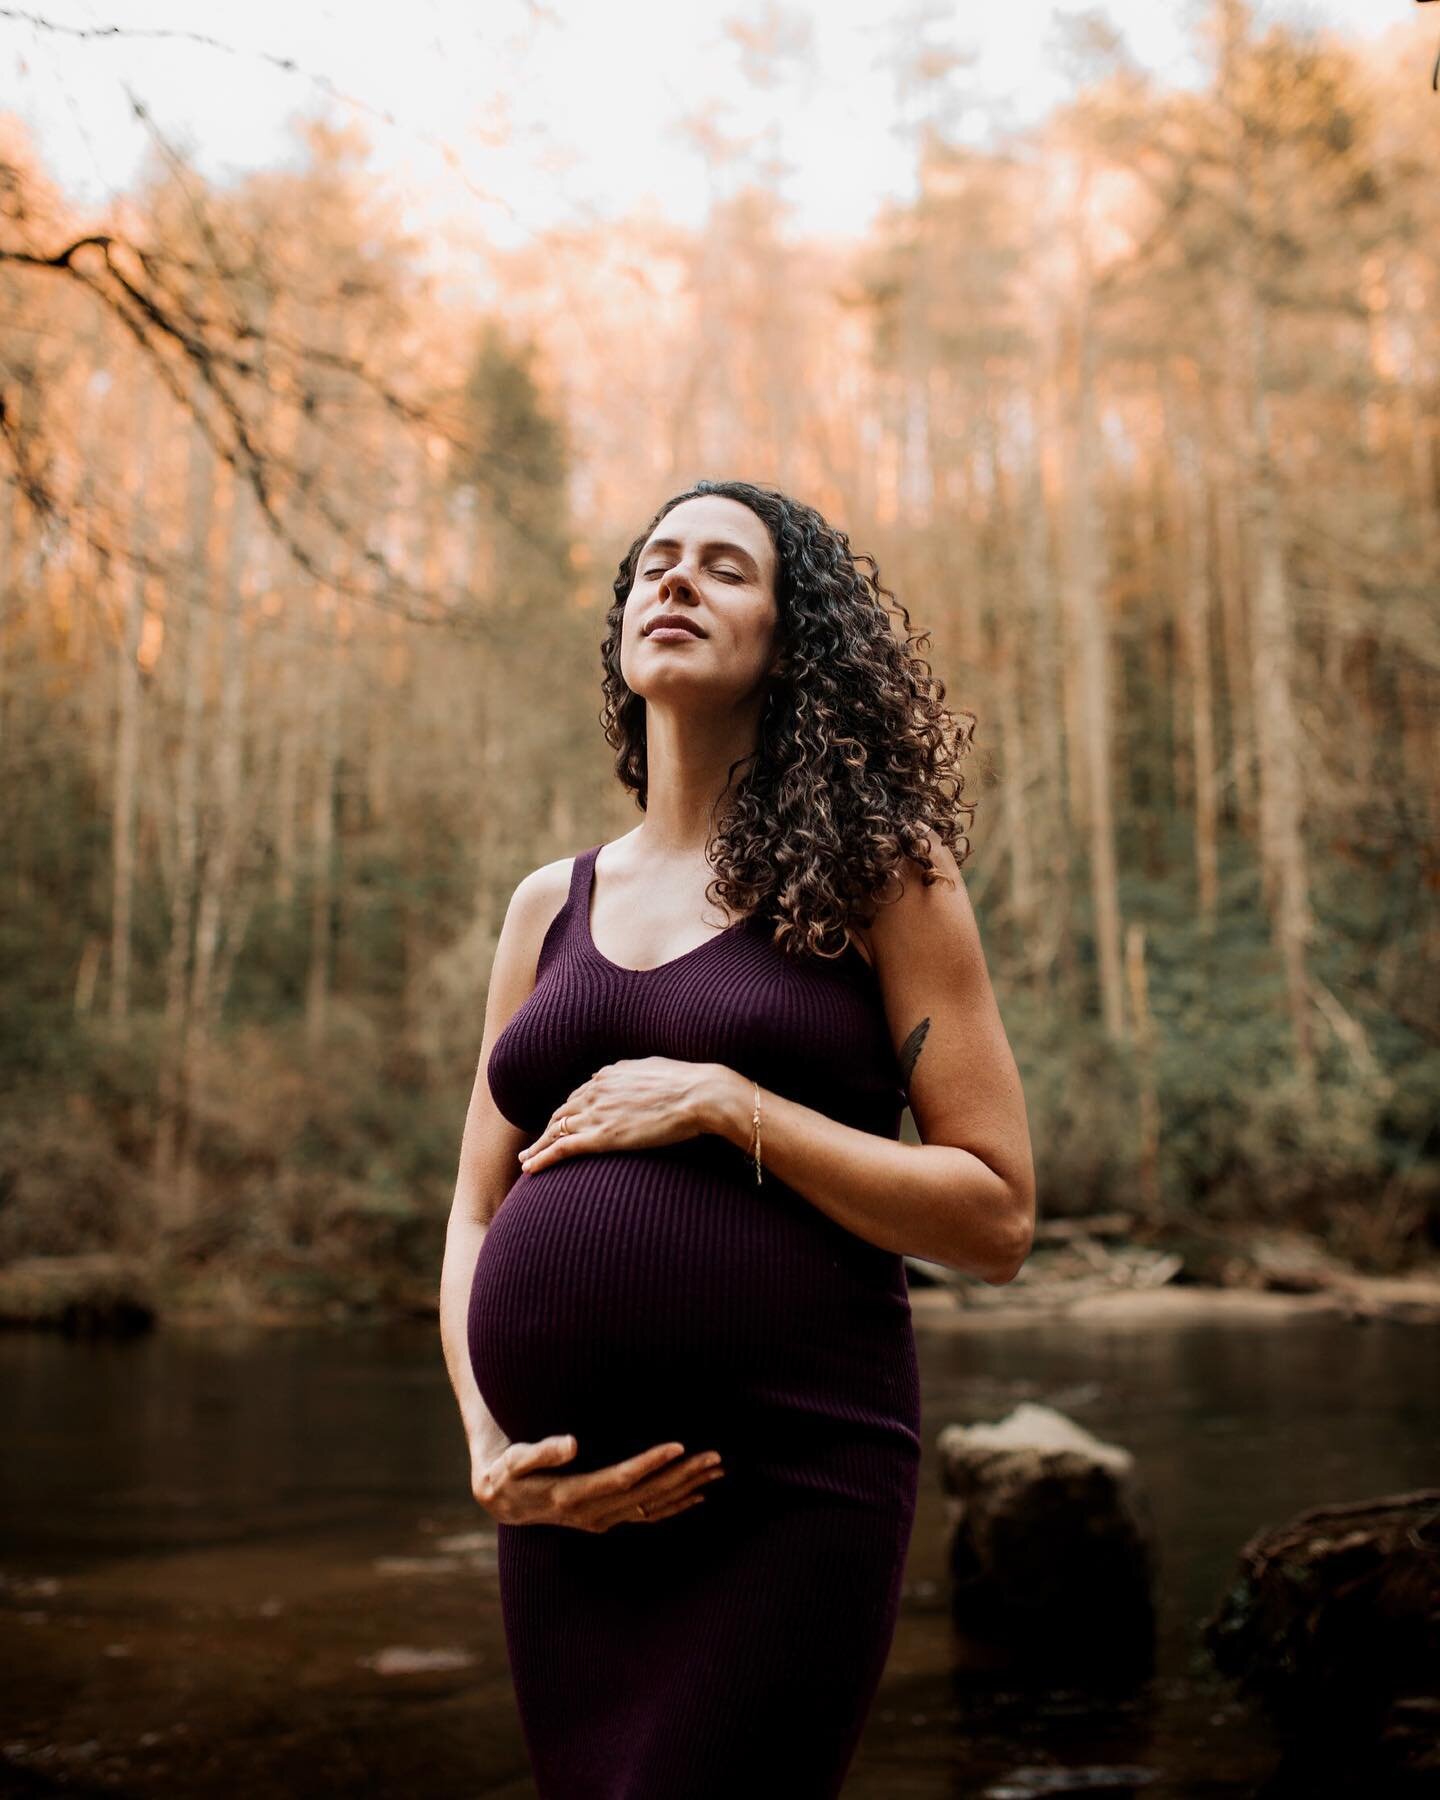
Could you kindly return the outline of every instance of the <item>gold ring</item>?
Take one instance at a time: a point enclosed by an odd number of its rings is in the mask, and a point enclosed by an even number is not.
[[[566,1116],[562,1115],[559,1122],[559,1134],[563,1135],[568,1134],[569,1130],[568,1121]]]
[[[644,1503],[637,1503],[640,1516],[647,1519],[648,1515],[647,1510]]]

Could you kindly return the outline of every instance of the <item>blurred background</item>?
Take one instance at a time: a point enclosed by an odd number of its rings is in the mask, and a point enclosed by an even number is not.
[[[662,501],[704,475],[779,485],[840,523],[929,637],[949,703],[976,713],[968,885],[1031,1112],[1043,1237],[1009,1291],[959,1281],[921,1326],[927,1427],[1039,1399],[1136,1452],[1157,1502],[1162,1680],[1137,1711],[1106,1716],[1031,1694],[985,1722],[952,1690],[945,1543],[932,1443],[896,1652],[848,1794],[1050,1792],[1017,1765],[1058,1763],[1066,1788],[1177,1797],[1251,1793],[1274,1745],[1195,1664],[1193,1628],[1255,1524],[1320,1500],[1434,1482],[1433,1335],[1327,1319],[1093,1327],[1032,1318],[1008,1337],[953,1330],[1044,1281],[1288,1288],[1417,1278],[1440,1254],[1440,758],[1440,192],[1435,162],[1440,9],[1398,0],[763,5],[417,0],[407,7],[38,0],[0,9],[0,1315],[27,1324],[173,1323],[126,1345],[11,1332],[0,1345],[15,1453],[0,1456],[4,1624],[13,1637],[0,1792],[528,1794],[492,1575],[434,1325],[443,1241],[498,926],[521,876],[636,823],[599,726],[602,619],[619,559]]]
[[[1253,1217],[1305,1226],[1357,1264],[1393,1269],[1438,1240],[1440,1056],[1434,716],[1440,671],[1440,204],[1429,71],[1440,12],[1371,0],[1076,7],[1021,0],[980,21],[946,5],[753,7],[683,19],[642,5],[356,8],[259,3],[225,19],[173,3],[0,8],[6,108],[0,115],[0,781],[5,887],[0,965],[0,1257],[143,1250],[179,1302],[222,1306],[421,1303],[436,1268],[497,927],[521,875],[634,822],[598,726],[600,625],[619,557],[659,503],[703,474],[779,484],[842,523],[931,638],[950,701],[977,713],[969,885],[1029,1098],[1046,1214],[1125,1203],[1168,1225]]]

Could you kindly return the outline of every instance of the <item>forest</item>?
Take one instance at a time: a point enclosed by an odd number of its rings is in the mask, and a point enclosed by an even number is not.
[[[1163,1245],[1234,1227],[1297,1226],[1361,1270],[1395,1272],[1440,1249],[1440,758],[1440,193],[1433,162],[1439,102],[1409,42],[1368,46],[1255,18],[1246,0],[1214,0],[1203,20],[1209,76],[1193,90],[1162,86],[1097,27],[1075,45],[1084,79],[1043,121],[979,148],[954,128],[957,70],[918,59],[911,76],[915,192],[849,239],[798,231],[767,167],[717,195],[698,231],[648,211],[491,251],[484,304],[374,172],[364,123],[309,117],[284,168],[208,181],[156,125],[146,174],[102,215],[69,199],[19,118],[0,113],[0,1085],[0,1261],[110,1253],[143,1260],[169,1303],[220,1310],[431,1307],[493,951],[510,894],[523,874],[635,823],[598,723],[602,622],[619,560],[658,505],[702,475],[778,485],[841,523],[918,626],[951,705],[974,714],[967,885],[1026,1090],[1043,1219],[1122,1210]]]

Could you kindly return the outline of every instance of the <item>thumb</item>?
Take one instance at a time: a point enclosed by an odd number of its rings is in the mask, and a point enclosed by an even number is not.
[[[576,1441],[572,1435],[556,1435],[541,1440],[530,1446],[524,1460],[524,1466],[529,1467],[558,1463],[570,1460],[576,1453]]]

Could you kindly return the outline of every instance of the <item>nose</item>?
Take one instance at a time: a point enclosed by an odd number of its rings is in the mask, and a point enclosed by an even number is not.
[[[678,587],[685,592],[694,595],[693,580],[685,564],[678,563],[667,570],[661,579],[660,588],[661,594],[667,597]]]

